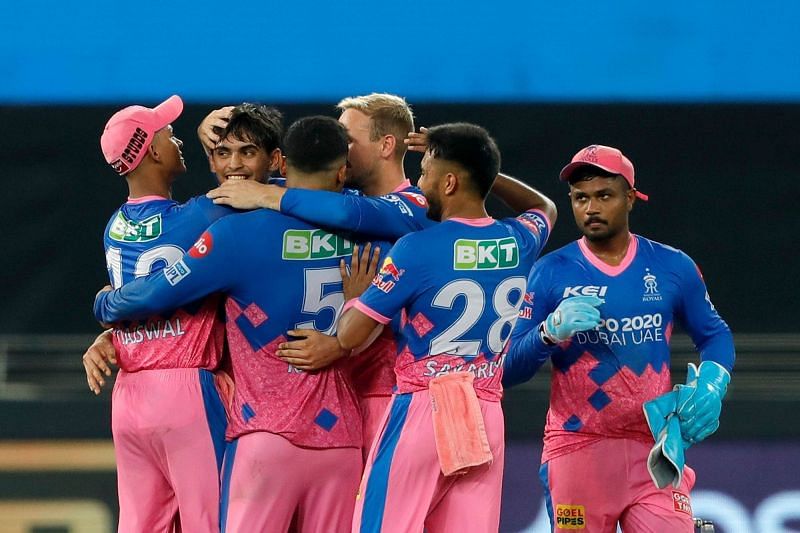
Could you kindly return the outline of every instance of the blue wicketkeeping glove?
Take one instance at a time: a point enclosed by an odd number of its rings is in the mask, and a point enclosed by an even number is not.
[[[601,324],[600,313],[597,307],[605,301],[595,296],[575,296],[563,300],[558,306],[540,325],[540,331],[543,340],[550,344],[554,344],[565,341],[572,337],[575,333],[593,329]]]
[[[677,414],[680,420],[680,426],[683,439],[692,444],[700,442],[716,431],[719,426],[719,419],[721,411],[721,402],[727,390],[727,386],[730,380],[730,374],[725,368],[713,361],[705,361],[698,367],[690,363],[687,379],[687,385],[675,387],[678,393],[677,408]]]
[[[678,391],[672,391],[643,404],[644,413],[649,427],[654,438],[655,444],[648,455],[647,468],[656,487],[662,489],[671,483],[674,488],[680,487],[685,461],[685,453],[686,443],[682,439],[679,420],[675,412],[677,407]]]

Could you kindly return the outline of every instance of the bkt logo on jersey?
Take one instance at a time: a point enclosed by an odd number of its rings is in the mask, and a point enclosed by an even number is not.
[[[113,222],[109,231],[109,237],[115,241],[124,242],[148,242],[156,239],[162,234],[162,221],[161,214],[154,215],[142,221],[134,221],[128,219],[119,211]]]
[[[574,296],[595,296],[602,297],[606,295],[608,288],[607,286],[595,286],[591,285],[585,286],[578,285],[573,287],[565,287],[562,297],[563,298]]]
[[[507,269],[517,267],[519,260],[519,252],[516,240],[512,237],[503,239],[479,240],[458,239],[454,244],[454,270],[462,270]]]
[[[343,237],[321,230],[285,230],[283,237],[283,243],[282,258],[286,260],[312,260],[351,255],[353,251],[353,243]]]

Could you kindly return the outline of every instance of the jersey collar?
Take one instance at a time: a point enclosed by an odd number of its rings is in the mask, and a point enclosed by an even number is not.
[[[580,250],[583,256],[596,268],[608,276],[615,277],[623,273],[635,258],[638,247],[638,238],[635,234],[631,234],[631,237],[626,254],[618,266],[614,266],[608,265],[596,256],[589,248],[586,241],[586,237],[583,237],[577,241]]]

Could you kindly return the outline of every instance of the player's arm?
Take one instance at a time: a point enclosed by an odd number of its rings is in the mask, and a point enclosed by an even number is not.
[[[682,437],[690,443],[699,443],[718,429],[723,397],[726,393],[735,358],[735,349],[730,329],[718,314],[711,301],[699,270],[691,259],[681,253],[681,263],[678,269],[681,277],[681,299],[676,314],[688,332],[700,354],[701,364],[697,367],[690,365],[686,386],[679,387],[677,412],[680,422]]]
[[[548,281],[551,277],[547,269],[539,268],[537,262],[530,274],[519,316],[513,329],[507,345],[502,379],[504,387],[509,387],[526,382],[531,379],[552,354],[557,346],[553,343],[543,339],[539,326],[546,318],[555,305],[549,298]]]
[[[493,185],[491,192],[516,213],[520,214],[530,211],[539,211],[546,217],[550,231],[554,227],[557,216],[557,209],[555,204],[551,199],[532,187],[519,180],[499,172]]]
[[[705,284],[699,270],[688,256],[681,254],[681,299],[678,311],[678,317],[692,339],[700,355],[701,361],[712,361],[723,367],[729,372],[733,369],[735,358],[735,349],[731,330],[718,313],[712,303]]]
[[[373,236],[382,239],[393,241],[408,233],[423,229],[434,223],[426,217],[427,203],[423,195],[417,193],[401,192],[378,197],[368,197],[324,191],[293,188],[286,189],[271,185],[266,185],[247,180],[224,183],[206,194],[214,203],[227,205],[240,209],[268,208],[304,220],[314,225]]]
[[[268,208],[303,220],[313,225],[374,236],[378,238],[394,241],[408,233],[423,229],[431,224],[425,215],[427,205],[422,195],[414,195],[411,199],[407,193],[390,194],[383,197],[368,197],[324,191],[293,188],[285,189],[270,185],[264,185],[249,181],[225,183],[207,194],[216,203],[223,203],[242,209]]]
[[[576,296],[563,299],[556,305],[557,300],[552,297],[550,290],[553,286],[553,269],[558,267],[556,262],[548,261],[535,266],[529,279],[526,295],[528,302],[524,302],[521,313],[510,338],[508,352],[505,359],[503,382],[504,386],[512,386],[529,380],[553,353],[557,345],[570,339],[576,332],[594,329],[601,324],[601,316],[598,308],[604,301],[594,296]]]
[[[551,199],[540,192],[519,180],[499,172],[491,190],[495,195],[516,213],[520,214],[529,211],[539,211],[546,217],[550,231],[555,224],[557,216],[557,209],[555,204]],[[409,132],[407,137],[404,141],[409,150],[424,153],[427,149],[427,128],[421,127],[419,132]]]
[[[200,237],[187,254],[170,266],[155,273],[135,280],[116,290],[98,293],[94,305],[95,318],[102,323],[113,323],[123,320],[144,319],[154,314],[170,311],[208,295],[228,288],[237,274],[237,270],[229,266],[235,262],[234,248],[236,241],[233,234],[229,232],[225,218],[213,225]]]

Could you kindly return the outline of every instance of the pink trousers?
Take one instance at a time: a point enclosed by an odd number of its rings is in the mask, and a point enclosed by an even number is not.
[[[347,533],[350,528],[361,469],[361,451],[357,448],[312,449],[297,447],[281,436],[266,432],[254,432],[242,436],[230,443],[226,451],[222,487],[221,516],[223,533],[247,533],[262,532],[279,533],[289,531],[301,533]]]
[[[624,531],[634,533],[694,533],[689,493],[695,483],[695,473],[690,467],[685,468],[681,486],[676,489],[671,486],[660,490],[656,488],[647,471],[646,464],[650,446],[638,441],[626,439],[604,439],[573,452],[550,460],[540,467],[540,479],[544,485],[547,507],[553,531],[582,531],[586,533],[616,533],[618,522]]]
[[[500,402],[479,401],[494,460],[491,464],[475,467],[466,474],[446,477],[442,474],[436,450],[433,427],[430,396],[427,390],[410,394],[400,394],[393,397],[380,432],[372,447],[360,488],[353,521],[353,532],[388,533],[497,532],[499,524],[504,456],[504,421]]]
[[[220,473],[225,444],[224,435],[227,423],[225,413],[211,373],[201,369],[184,369],[146,370],[130,373],[120,370],[116,380],[112,400],[112,429],[116,457],[120,511],[118,532],[123,533],[170,532],[178,517],[183,531],[201,533],[218,531]]]

